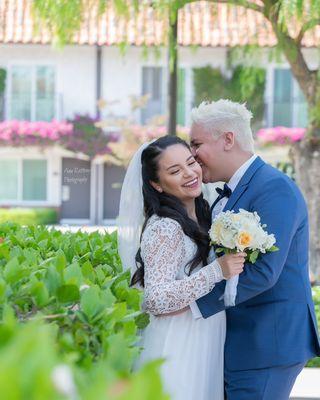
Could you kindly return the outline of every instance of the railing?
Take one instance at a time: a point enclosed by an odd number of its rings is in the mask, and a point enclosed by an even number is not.
[[[11,119],[35,121],[35,120],[50,121],[54,119],[60,120],[64,118],[62,97],[62,93],[55,93],[49,96],[36,97],[29,94],[9,95],[0,95],[0,120]]]

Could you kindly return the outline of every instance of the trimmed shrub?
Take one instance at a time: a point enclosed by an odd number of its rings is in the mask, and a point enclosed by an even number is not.
[[[11,222],[18,223],[22,225],[33,225],[50,224],[54,224],[58,222],[58,213],[55,209],[49,208],[0,208],[0,223]]]
[[[140,350],[137,344],[139,340],[138,330],[148,325],[148,316],[141,312],[142,291],[129,287],[129,272],[123,272],[118,253],[116,233],[102,235],[98,233],[63,233],[54,229],[49,230],[42,226],[23,227],[12,223],[0,224],[0,356],[2,361],[0,375],[2,393],[10,393],[10,398],[31,400],[43,398],[56,400],[64,398],[94,400],[104,399],[117,400],[163,400],[168,398],[163,392],[158,371],[160,362],[156,361],[133,373],[132,366]]]

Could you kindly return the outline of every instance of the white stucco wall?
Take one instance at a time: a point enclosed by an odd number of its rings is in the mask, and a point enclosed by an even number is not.
[[[135,47],[130,47],[124,56],[121,55],[117,47],[105,47],[102,54],[103,68],[102,97],[109,103],[113,102],[104,112],[105,115],[111,112],[119,116],[125,116],[130,114],[130,95],[140,96],[142,92],[142,70],[143,66],[161,66],[167,69],[167,53],[165,49],[161,50],[160,57],[155,57],[154,52],[150,50],[147,58],[144,58],[142,49]],[[193,98],[192,75],[191,71],[192,67],[209,65],[224,67],[225,64],[227,51],[223,48],[199,48],[195,50],[188,48],[181,48],[179,54],[179,66],[186,69],[186,106],[187,110],[191,109]],[[134,117],[139,119],[139,112],[135,112]]]
[[[95,77],[96,61],[95,48],[92,46],[68,46],[61,50],[54,49],[50,46],[44,45],[0,45],[0,66],[9,69],[11,65],[54,65],[56,69],[56,91],[58,95],[58,99],[59,107],[62,112],[61,118],[71,117],[76,113],[88,113],[94,116],[95,110],[95,96],[96,84]]]
[[[50,146],[46,148],[34,147],[0,147],[0,159],[3,160],[7,159],[22,160],[26,159],[33,160],[47,160],[47,201],[28,201],[24,200],[18,201],[0,201],[0,206],[46,206],[59,207],[61,203],[62,177],[63,173],[62,168],[62,158],[67,157],[78,158],[87,160],[88,157],[79,153],[75,154],[58,146]]]
[[[46,64],[56,65],[56,89],[61,100],[62,118],[71,117],[76,113],[88,113],[94,116],[96,108],[96,48],[92,46],[67,46],[62,50],[53,49],[49,46],[35,45],[0,45],[0,66],[8,68],[13,64],[31,64],[35,65]],[[142,89],[142,66],[162,66],[167,68],[167,54],[166,49],[162,49],[160,58],[156,59],[151,49],[147,59],[142,58],[143,50],[134,46],[129,48],[123,57],[117,47],[103,47],[102,52],[102,85],[101,89],[102,97],[109,103],[103,112],[103,116],[112,113],[121,117],[130,115],[130,106],[129,95],[140,96]],[[179,52],[179,66],[186,68],[186,115],[189,116],[193,101],[192,67],[204,66],[209,64],[216,67],[226,68],[227,48],[198,48],[194,50],[190,48],[181,48]],[[264,55],[258,60],[259,64],[267,68],[267,83],[265,97],[267,103],[272,102],[273,95],[272,72],[275,67],[282,66],[289,67],[285,60],[273,61],[268,60],[268,50],[264,50]],[[319,52],[315,49],[309,49],[305,51],[310,68],[319,68]],[[139,110],[133,115],[137,121],[140,117]],[[190,123],[187,117],[186,124]],[[239,62],[243,61],[239,56]]]

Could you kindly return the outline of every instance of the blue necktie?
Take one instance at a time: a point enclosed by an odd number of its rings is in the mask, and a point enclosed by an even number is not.
[[[218,196],[214,202],[211,207],[211,214],[215,206],[221,199],[225,197],[229,198],[231,196],[232,192],[232,191],[226,183],[225,183],[223,187],[223,189],[219,188],[216,188],[216,190],[219,196]]]

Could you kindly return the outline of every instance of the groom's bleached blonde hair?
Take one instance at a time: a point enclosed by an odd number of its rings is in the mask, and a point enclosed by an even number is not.
[[[254,150],[254,143],[253,136],[250,124],[250,121],[252,117],[252,113],[247,109],[245,104],[241,104],[224,99],[212,102],[203,102],[197,107],[192,109],[191,114],[191,119],[193,124],[202,126],[208,133],[210,133],[217,138],[222,134],[228,132],[233,132],[238,143],[243,150],[253,152]]]

